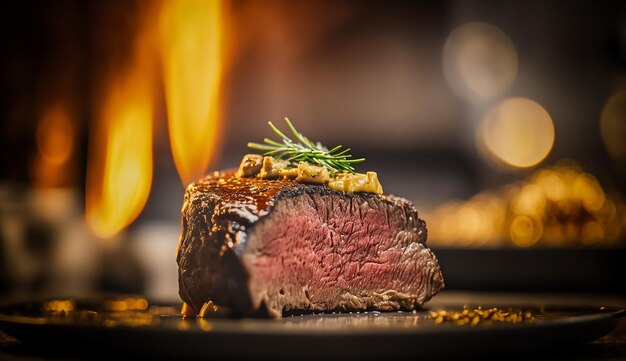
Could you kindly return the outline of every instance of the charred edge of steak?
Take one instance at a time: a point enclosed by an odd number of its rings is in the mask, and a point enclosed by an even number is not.
[[[412,212],[418,217],[411,203],[401,198],[363,193],[343,193],[318,185],[307,185],[287,180],[266,180],[238,178],[232,177],[232,170],[199,181],[189,186],[186,191],[182,214],[182,232],[177,254],[177,260],[179,267],[179,293],[181,298],[197,312],[206,301],[210,300],[219,305],[227,305],[235,316],[263,316],[267,314],[267,305],[262,304],[258,309],[254,307],[248,286],[250,277],[240,256],[246,248],[247,238],[251,231],[261,219],[270,213],[277,200],[286,197],[296,197],[306,193],[332,197],[337,196],[366,201],[372,198],[400,207],[406,212]],[[416,242],[425,243],[427,235],[424,221],[416,218],[420,231]]]
[[[248,275],[237,256],[230,248],[220,255],[215,249],[222,249],[225,237],[228,233],[223,229],[216,229],[213,217],[216,202],[205,201],[195,202],[194,195],[186,193],[182,214],[182,233],[176,257],[179,268],[179,294],[182,300],[193,308],[196,313],[200,310],[204,302],[211,300],[220,305],[231,305],[235,309],[247,309],[251,307],[250,299],[245,297],[248,293],[246,286]],[[212,289],[219,289],[223,291],[218,294],[211,294]]]

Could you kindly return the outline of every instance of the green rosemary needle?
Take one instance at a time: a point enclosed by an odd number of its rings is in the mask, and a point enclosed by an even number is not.
[[[366,158],[350,159],[352,156],[348,154],[351,148],[344,148],[341,144],[329,150],[319,142],[313,142],[298,132],[289,119],[285,118],[286,124],[295,137],[295,141],[291,139],[279,130],[272,122],[268,122],[271,129],[283,142],[277,141],[267,138],[264,139],[264,144],[255,143],[251,142],[246,145],[250,148],[265,151],[264,155],[288,161],[293,164],[302,161],[316,164],[327,168],[334,173],[343,172],[354,173],[355,169],[352,165],[365,161]]]

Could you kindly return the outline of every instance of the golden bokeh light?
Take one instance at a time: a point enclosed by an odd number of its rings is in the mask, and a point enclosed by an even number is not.
[[[518,247],[545,246],[597,246],[608,247],[623,244],[626,234],[626,205],[617,198],[608,196],[596,178],[571,161],[562,161],[555,166],[538,170],[524,182],[508,185],[494,191],[480,193],[466,201],[454,201],[441,205],[429,219],[429,241],[438,246],[472,247],[508,244]]]
[[[510,238],[514,244],[520,247],[528,247],[534,245],[539,239],[542,233],[541,223],[537,222],[531,217],[525,215],[515,216],[510,227]]]
[[[220,94],[223,72],[223,32],[224,2],[216,0],[172,0],[164,3],[161,15],[161,44],[160,44],[170,140],[174,161],[182,182],[186,185],[204,175],[217,150],[220,133]]]
[[[457,245],[471,246],[492,245],[502,241],[501,230],[505,226],[506,206],[502,200],[490,193],[481,193],[464,203],[460,202],[452,202],[445,204],[437,210],[433,216],[429,218],[429,233],[435,236],[438,242],[445,244],[452,242]]]
[[[518,214],[523,214],[536,216],[545,212],[546,202],[545,194],[542,188],[535,184],[529,184],[522,187],[517,195],[512,198],[512,207],[514,212]]]
[[[460,96],[469,101],[481,101],[493,99],[505,93],[513,84],[517,76],[518,62],[517,54],[514,44],[506,34],[496,27],[487,23],[474,22],[463,25],[455,29],[446,40],[443,51],[443,69],[446,80],[452,89]]]
[[[620,92],[610,97],[604,106],[600,119],[600,132],[605,146],[610,155],[618,161],[626,161],[626,92]]]
[[[61,164],[67,161],[73,149],[74,137],[74,132],[72,122],[68,113],[67,109],[61,106],[54,106],[47,110],[43,115],[37,127],[36,134],[37,147],[40,154],[46,161],[52,164]]]
[[[34,186],[41,188],[52,188],[72,185],[71,184],[72,173],[73,169],[71,160],[74,150],[75,126],[73,117],[68,106],[61,102],[50,106],[43,111],[36,128],[36,143],[38,151],[34,159],[32,166],[32,175]]]
[[[104,239],[111,239],[139,216],[148,198],[151,189],[153,169],[152,147],[155,89],[155,56],[154,52],[155,28],[145,25],[136,38],[133,56],[128,67],[111,78],[98,117],[98,121],[91,134],[86,190],[86,210],[87,222],[94,234]]]
[[[590,221],[585,223],[582,229],[581,237],[583,244],[588,245],[594,245],[602,242],[605,236],[604,229],[600,223],[596,221]]]
[[[52,299],[52,300],[45,302],[43,306],[43,310],[48,313],[53,314],[68,314],[76,309],[76,305],[75,301],[66,299]]]
[[[553,147],[555,135],[552,119],[546,110],[540,105],[534,101],[526,98],[511,98],[494,107],[488,112],[477,130],[477,141],[479,148],[483,147],[498,160],[510,166],[524,168],[535,166],[548,156]]]
[[[601,186],[595,177],[588,173],[584,173],[577,175],[572,187],[572,196],[578,198],[586,209],[590,212],[598,212],[604,204],[605,200],[605,193]]]
[[[541,188],[542,192],[546,199],[554,202],[558,202],[566,197],[566,189],[565,178],[571,178],[567,176],[567,171],[561,174],[558,174],[549,170],[545,169],[538,172],[534,180],[534,184]]]

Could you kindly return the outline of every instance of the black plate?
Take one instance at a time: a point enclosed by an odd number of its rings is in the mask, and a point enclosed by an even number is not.
[[[534,314],[534,319],[518,323],[481,322],[476,326],[461,326],[448,322],[437,324],[428,310],[411,313],[390,313],[314,314],[291,316],[278,320],[256,319],[228,319],[215,317],[207,319],[183,318],[177,314],[178,309],[173,306],[150,306],[142,299],[128,299],[85,301],[72,300],[54,304],[47,301],[6,303],[0,307],[0,328],[22,342],[22,348],[35,349],[67,356],[128,356],[190,358],[213,358],[318,359],[323,358],[360,359],[404,357],[445,357],[466,355],[514,354],[570,345],[596,340],[613,330],[625,310],[616,307],[550,306],[532,306],[482,305],[482,307],[530,311]],[[434,302],[428,305],[431,310],[463,310],[463,305],[438,305]]]
[[[626,266],[626,248],[555,247],[551,248],[543,247],[515,248],[511,247],[489,248],[441,248],[433,247],[433,251],[436,255],[444,272],[447,290],[499,291],[564,292],[618,294],[626,295]]]

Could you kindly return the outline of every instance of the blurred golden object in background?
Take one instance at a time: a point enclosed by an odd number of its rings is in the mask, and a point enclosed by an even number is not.
[[[486,23],[472,22],[463,25],[454,30],[447,39],[443,51],[443,68],[446,79],[451,88],[460,96],[469,101],[482,101],[496,98],[510,88],[517,76],[518,61],[517,54],[514,44],[506,34],[495,26]]]
[[[619,169],[622,173],[626,172],[626,92],[622,91],[611,96],[604,106],[601,114],[600,123],[600,133],[606,149],[610,155],[617,164]]]
[[[52,164],[61,164],[67,161],[72,151],[73,147],[74,134],[72,125],[67,110],[60,106],[48,109],[43,115],[37,127],[36,133],[37,147],[42,157],[48,162]]]
[[[543,107],[534,101],[526,98],[512,98],[504,101],[489,111],[483,120],[477,131],[477,144],[479,150],[486,149],[489,155],[510,166],[524,168],[531,167],[541,162],[552,150],[555,136],[554,127],[551,117]]]
[[[52,300],[45,302],[43,306],[43,309],[45,312],[57,315],[68,314],[76,309],[75,301],[67,299],[52,299]]]
[[[73,171],[72,166],[69,161],[74,151],[74,140],[75,136],[74,121],[67,106],[60,104],[55,104],[44,111],[37,125],[36,134],[36,142],[38,152],[34,160],[32,175],[35,186],[42,188],[57,187],[68,186],[71,181]]]
[[[523,182],[505,186],[493,192],[483,191],[465,202],[453,201],[440,206],[428,220],[430,242],[437,246],[493,246],[510,245],[519,247],[542,246],[598,246],[607,247],[623,245],[626,232],[626,206],[621,200],[607,196],[605,191],[593,175],[584,171],[576,164],[571,161],[563,161],[555,166],[536,171],[529,179]]]

